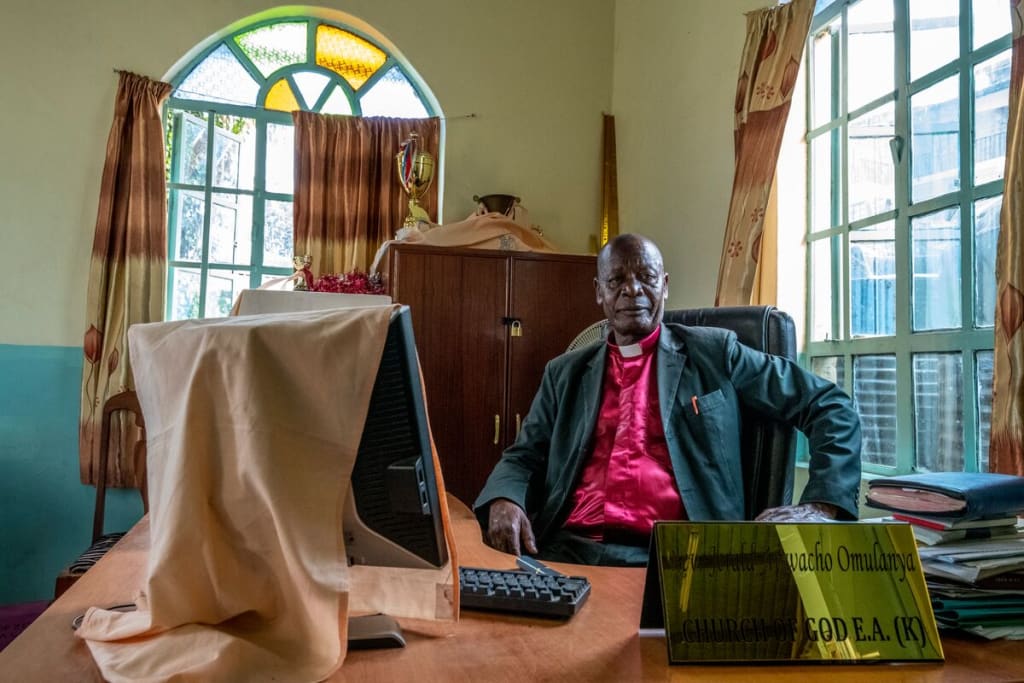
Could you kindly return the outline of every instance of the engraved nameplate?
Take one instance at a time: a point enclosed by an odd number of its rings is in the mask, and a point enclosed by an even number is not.
[[[670,662],[840,661],[855,662],[943,660],[943,654],[912,531],[907,524],[660,522],[654,525],[641,628],[664,626]]]

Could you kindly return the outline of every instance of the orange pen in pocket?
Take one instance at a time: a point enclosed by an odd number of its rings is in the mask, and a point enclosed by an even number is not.
[[[691,401],[695,416],[696,415],[700,415],[697,402],[697,396],[693,395],[691,399]]]

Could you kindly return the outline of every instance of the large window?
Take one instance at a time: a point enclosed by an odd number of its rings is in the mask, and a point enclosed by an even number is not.
[[[987,469],[993,356],[994,266],[1003,183],[1010,62],[1010,5],[1002,0],[819,0],[808,46],[808,297],[807,354],[812,370],[843,385],[853,397],[862,421],[864,470],[882,473]]]
[[[174,89],[166,107],[169,205],[168,319],[226,316],[238,292],[292,272],[293,240],[293,134],[291,112],[298,109],[333,114],[368,116],[424,117],[435,114],[423,89],[406,67],[376,41],[353,28],[311,17],[276,18],[249,23],[207,46],[171,79]]]

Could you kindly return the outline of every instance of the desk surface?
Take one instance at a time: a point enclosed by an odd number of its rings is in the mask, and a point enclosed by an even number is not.
[[[668,666],[664,640],[636,636],[645,570],[551,564],[562,571],[589,576],[593,593],[578,615],[566,622],[465,611],[450,635],[439,637],[420,634],[406,626],[404,650],[352,651],[331,681],[410,680],[424,681],[689,681],[826,681],[836,683],[864,681],[869,671],[872,682],[897,681],[906,682],[971,681],[975,683],[1024,680],[1024,642],[944,638],[945,664],[793,665],[739,666]],[[84,643],[72,635],[71,620],[91,605],[113,605],[128,602],[144,578],[149,536],[148,519],[143,519],[117,546],[33,623],[24,633],[0,653],[0,674],[6,680],[37,681],[100,681],[99,674]],[[510,568],[509,557],[481,544],[478,524],[464,504],[450,498],[460,563],[467,566]]]

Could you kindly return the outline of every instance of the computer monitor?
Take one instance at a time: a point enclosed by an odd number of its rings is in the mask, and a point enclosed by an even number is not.
[[[449,560],[443,527],[428,424],[409,307],[401,306],[392,314],[351,478],[351,486],[343,512],[343,529],[348,563],[375,566],[421,568],[440,568]]]

